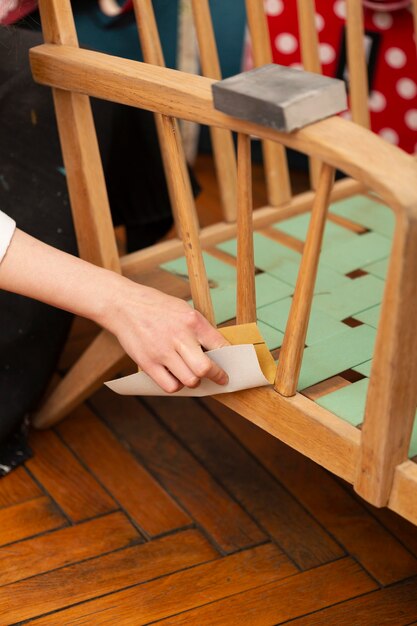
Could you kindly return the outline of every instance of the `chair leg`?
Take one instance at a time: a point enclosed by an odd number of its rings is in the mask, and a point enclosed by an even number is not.
[[[93,341],[47,399],[33,418],[33,425],[39,429],[48,428],[65,417],[96,390],[106,379],[114,375],[130,360],[115,337],[107,331],[102,331]]]

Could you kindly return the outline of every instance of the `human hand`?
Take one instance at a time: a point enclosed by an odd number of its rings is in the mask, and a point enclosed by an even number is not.
[[[228,341],[199,313],[182,300],[165,294],[152,288],[137,284],[124,278],[117,277],[116,285],[110,286],[111,300],[99,323],[115,334],[127,354],[166,392],[173,393],[185,386],[193,388],[199,385],[201,378],[207,378],[221,385],[227,384],[228,380],[227,374],[204,353],[202,348],[209,350],[229,345]]]

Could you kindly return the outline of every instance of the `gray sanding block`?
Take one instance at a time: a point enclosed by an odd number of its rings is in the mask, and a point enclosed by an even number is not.
[[[269,64],[214,83],[212,87],[215,108],[235,117],[270,127],[283,132],[290,132],[338,113],[347,109],[347,101],[345,85],[343,81],[304,71],[275,64]]]

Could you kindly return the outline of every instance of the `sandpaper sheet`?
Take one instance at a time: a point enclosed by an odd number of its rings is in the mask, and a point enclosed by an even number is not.
[[[163,391],[145,372],[141,371],[131,375],[105,383],[108,387],[117,393],[123,395],[162,396],[185,396],[200,397],[232,392],[250,388],[268,385],[270,381],[265,377],[258,360],[257,352],[253,344],[227,346],[207,352],[208,356],[227,372],[229,379],[228,385],[219,385],[207,379],[203,379],[198,387],[194,388],[185,387],[173,394],[169,394]]]

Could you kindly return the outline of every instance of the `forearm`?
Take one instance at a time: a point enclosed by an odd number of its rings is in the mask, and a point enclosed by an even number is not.
[[[176,391],[181,385],[196,386],[201,378],[206,377],[220,384],[227,383],[227,375],[203,353],[202,346],[208,350],[228,344],[221,334],[209,324],[207,320],[182,300],[167,295],[152,288],[137,284],[115,273],[93,265],[49,246],[16,229],[14,236],[0,265],[0,288],[33,298],[68,311],[91,319],[113,333],[131,358],[139,365],[166,391]]]
[[[101,323],[110,297],[110,292],[116,288],[119,277],[110,272],[79,259],[45,244],[17,229],[0,267],[0,288],[33,298]],[[114,297],[118,294],[113,293]]]

